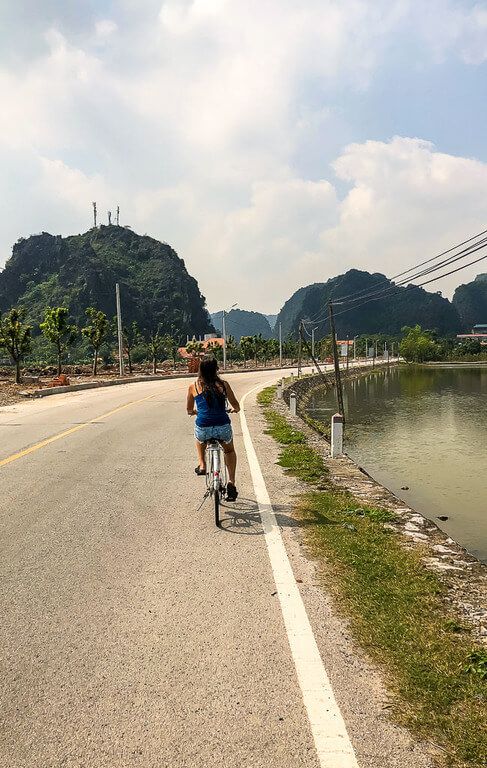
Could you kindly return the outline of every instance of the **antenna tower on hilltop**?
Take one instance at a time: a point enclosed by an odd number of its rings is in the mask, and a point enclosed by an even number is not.
[[[116,218],[116,223],[118,227],[119,225],[119,219],[120,209],[119,205],[117,205]]]
[[[111,226],[111,211],[108,211],[108,225]]]
[[[93,202],[92,204],[93,208],[94,226],[95,229],[97,225],[97,206],[96,202]]]

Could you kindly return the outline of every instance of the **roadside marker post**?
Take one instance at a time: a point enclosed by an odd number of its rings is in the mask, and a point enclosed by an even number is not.
[[[297,414],[297,400],[296,395],[293,391],[290,395],[290,403],[289,401],[290,412],[292,416],[296,416]]]
[[[336,414],[332,416],[331,425],[331,457],[335,458],[343,454],[343,432],[344,420],[342,414]]]
[[[282,399],[283,393],[283,387],[282,380],[278,382],[277,387],[277,395],[279,399]]]

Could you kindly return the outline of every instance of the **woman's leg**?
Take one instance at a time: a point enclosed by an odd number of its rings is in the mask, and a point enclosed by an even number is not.
[[[227,443],[223,443],[224,457],[228,472],[229,478],[229,482],[235,485],[235,477],[236,473],[237,457],[234,446],[233,441]]]
[[[198,464],[201,470],[206,470],[205,455],[206,443],[202,443],[196,440],[196,444],[198,459]]]

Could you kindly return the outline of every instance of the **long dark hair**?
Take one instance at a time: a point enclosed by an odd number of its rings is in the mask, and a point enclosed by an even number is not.
[[[221,406],[225,406],[226,396],[225,384],[218,375],[218,364],[216,359],[212,357],[205,357],[200,362],[199,367],[198,378],[202,388],[202,392],[210,408],[215,402]]]

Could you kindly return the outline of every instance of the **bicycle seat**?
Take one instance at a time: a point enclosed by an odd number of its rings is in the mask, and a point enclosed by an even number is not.
[[[207,445],[215,445],[219,443],[219,441],[215,438],[211,438],[205,442],[207,442]]]

